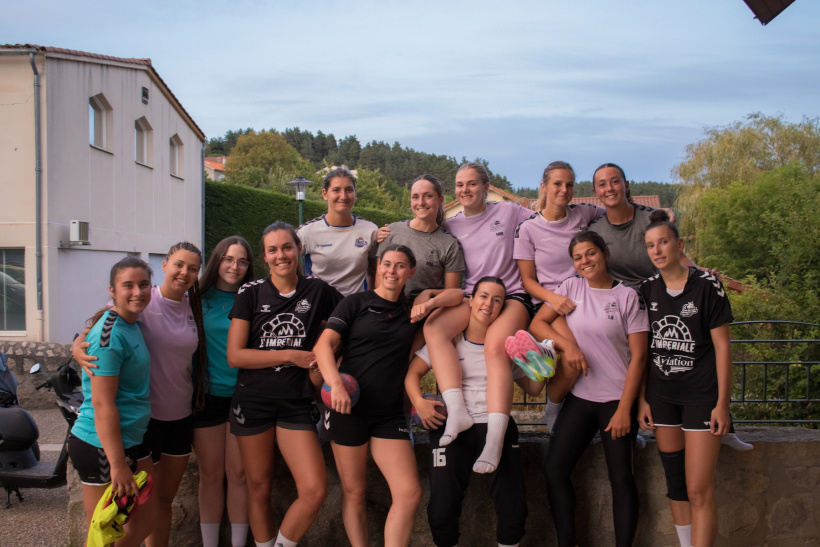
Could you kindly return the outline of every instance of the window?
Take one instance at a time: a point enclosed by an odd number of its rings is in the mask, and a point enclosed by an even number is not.
[[[153,133],[152,128],[145,117],[141,117],[135,121],[135,161],[145,165],[152,165],[153,157],[152,158],[153,144]]]
[[[102,149],[109,150],[113,149],[112,142],[113,134],[112,136],[113,111],[111,106],[102,93],[89,98],[89,143],[94,146]]]
[[[25,310],[25,294],[24,249],[0,249],[0,307],[0,331],[26,331]]]
[[[180,178],[184,178],[184,147],[182,141],[179,136],[176,134],[170,138],[170,174]]]

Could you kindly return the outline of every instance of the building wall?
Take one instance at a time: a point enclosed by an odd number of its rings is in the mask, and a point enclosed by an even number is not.
[[[149,254],[164,255],[172,244],[184,239],[202,245],[202,141],[166,96],[162,85],[145,66],[111,62],[105,65],[80,58],[37,55],[42,66],[43,164],[43,235],[44,341],[68,342],[87,317],[87,309],[98,309],[100,300],[91,296],[107,289],[109,266],[125,253],[136,254],[148,261]],[[16,177],[26,181],[15,188],[15,207],[20,227],[15,235],[4,228],[0,245],[24,244],[33,250],[26,255],[27,303],[27,331],[25,336],[0,338],[36,340],[34,276],[33,113],[27,120],[21,111],[6,132],[21,136],[10,137],[20,148],[30,150],[28,162],[12,161],[12,169],[23,171]],[[102,93],[114,111],[107,151],[89,144],[89,97]],[[144,116],[152,127],[153,140],[148,165],[135,162],[135,121]],[[0,70],[13,63],[16,94],[23,98],[32,95],[32,78],[27,56],[20,56],[27,71],[17,68],[14,57],[0,56]],[[90,246],[68,246],[70,220],[81,220],[90,222]],[[176,133],[184,146],[179,176],[171,175],[170,140]],[[142,86],[149,89],[149,104],[142,103]],[[5,85],[1,85],[2,104],[7,104]],[[33,111],[31,99],[24,110]]]

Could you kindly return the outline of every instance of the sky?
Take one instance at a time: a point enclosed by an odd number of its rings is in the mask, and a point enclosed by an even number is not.
[[[0,23],[0,43],[25,43],[66,48],[121,57],[151,58],[154,67],[209,138],[240,128],[279,129],[293,127],[343,136],[356,135],[362,144],[374,140],[399,143],[419,151],[488,161],[491,171],[506,176],[514,187],[536,187],[546,164],[559,159],[574,165],[578,180],[589,180],[596,165],[606,162],[620,163],[630,180],[672,182],[671,169],[685,157],[686,146],[703,138],[704,128],[729,125],[754,112],[782,116],[791,123],[820,115],[820,1],[798,0],[764,28],[742,0],[692,0],[673,2],[652,0],[428,1],[277,1],[145,0],[141,2],[33,0],[6,4]]]

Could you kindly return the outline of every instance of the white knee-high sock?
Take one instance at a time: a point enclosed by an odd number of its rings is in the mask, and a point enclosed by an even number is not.
[[[280,531],[275,541],[274,547],[297,547],[297,543],[292,541],[288,539],[283,536],[280,529]]]
[[[276,538],[274,538],[268,541],[264,542],[262,542],[254,541],[256,547],[275,547],[275,542]]]
[[[681,547],[691,547],[691,524],[683,526],[675,525],[675,526],[680,543]]]
[[[563,405],[564,401],[557,403],[548,400],[547,407],[545,411],[545,422],[550,433],[553,431],[554,424]]]
[[[200,523],[201,534],[203,547],[218,547],[219,541],[219,537],[220,523]]]
[[[467,411],[464,402],[462,389],[458,388],[449,389],[442,393],[442,397],[445,402],[447,410],[447,419],[445,425],[445,429],[439,443],[441,447],[446,446],[452,442],[457,437],[459,433],[468,429],[474,424],[473,420]]]
[[[232,547],[243,547],[246,545],[249,528],[249,523],[241,523],[237,524],[233,523],[231,525],[231,543]]]
[[[503,448],[503,443],[509,419],[509,415],[501,413],[488,413],[488,422],[487,435],[484,448],[481,454],[473,466],[473,471],[477,473],[491,473],[495,471],[499,463]]]

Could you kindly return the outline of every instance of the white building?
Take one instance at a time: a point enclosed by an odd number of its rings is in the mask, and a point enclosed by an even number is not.
[[[150,59],[126,59],[76,51],[30,45],[0,45],[0,194],[0,340],[69,342],[88,317],[107,302],[110,266],[126,254],[138,255],[154,267],[156,282],[162,278],[161,263],[171,245],[185,239],[201,247],[203,239],[203,156],[205,136],[153,68]]]

